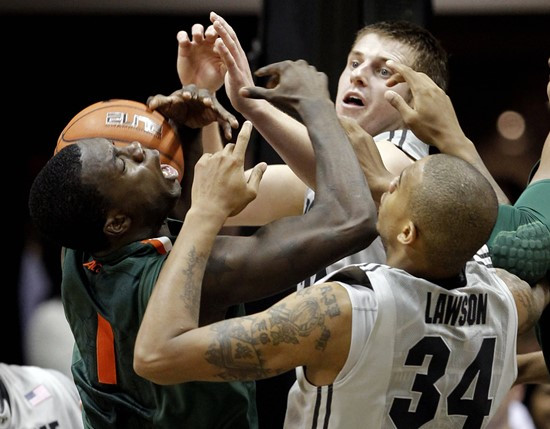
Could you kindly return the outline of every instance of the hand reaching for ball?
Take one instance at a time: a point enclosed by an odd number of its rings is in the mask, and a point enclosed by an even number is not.
[[[147,148],[159,150],[160,163],[171,164],[178,172],[180,182],[184,171],[184,156],[181,141],[171,125],[159,112],[151,110],[144,104],[133,100],[121,99],[110,99],[112,100],[101,101],[88,106],[76,114],[64,128],[58,139],[54,154],[61,150],[65,147],[82,139],[104,138],[110,141],[115,145],[122,147],[136,141]]]
[[[215,95],[206,89],[198,89],[195,84],[187,85],[168,96],[160,94],[150,97],[147,103],[150,108],[159,112],[165,117],[173,121],[178,125],[182,125],[191,128],[201,128],[213,122],[217,122],[222,128],[227,139],[231,139],[232,135],[231,128],[238,128],[238,122],[236,118],[220,104]]]

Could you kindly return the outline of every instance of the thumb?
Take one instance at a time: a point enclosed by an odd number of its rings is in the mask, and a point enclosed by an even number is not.
[[[263,175],[267,168],[267,164],[265,162],[261,162],[255,166],[250,174],[248,181],[248,188],[252,190],[256,196],[257,194],[261,180]]]
[[[389,90],[384,93],[385,99],[399,112],[404,120],[411,114],[413,109],[409,106],[399,94],[393,91]]]
[[[244,97],[246,98],[259,99],[266,99],[268,94],[269,94],[269,90],[261,87],[244,87],[239,90],[239,94]]]

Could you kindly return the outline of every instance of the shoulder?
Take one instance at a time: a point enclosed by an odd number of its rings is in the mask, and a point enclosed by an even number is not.
[[[344,333],[349,329],[352,311],[352,303],[347,288],[338,282],[328,282],[326,283],[319,283],[298,291],[288,297],[288,304],[294,316],[298,319],[305,320],[309,319],[312,322],[322,324],[327,330]]]
[[[415,160],[421,159],[429,154],[430,146],[416,137],[412,131],[405,129],[400,130],[396,130],[384,132],[375,136],[374,139],[376,143],[387,141],[400,150],[409,157]]]

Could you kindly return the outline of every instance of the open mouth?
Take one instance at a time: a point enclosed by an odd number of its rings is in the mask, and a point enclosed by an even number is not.
[[[362,100],[358,97],[351,95],[348,96],[343,99],[345,100],[343,100],[346,105],[363,106],[364,106],[363,100]]]
[[[165,179],[169,180],[173,180],[178,179],[178,172],[175,168],[168,164],[161,164],[161,170],[163,175]]]

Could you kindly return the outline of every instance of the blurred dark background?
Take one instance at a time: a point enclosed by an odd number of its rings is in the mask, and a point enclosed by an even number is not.
[[[179,86],[175,65],[177,49],[176,32],[182,29],[190,31],[192,24],[199,22],[207,26],[209,9],[222,14],[235,29],[254,67],[285,59],[304,58],[330,76],[332,96],[356,31],[364,24],[384,19],[405,18],[424,25],[438,37],[450,56],[450,95],[464,130],[475,143],[492,173],[514,202],[525,185],[531,166],[537,160],[550,125],[546,93],[549,72],[547,61],[550,54],[550,3],[534,0],[513,2],[442,0],[432,2],[421,0],[351,0],[344,2],[301,0],[251,0],[232,5],[222,1],[158,2],[106,2],[87,0],[69,8],[59,1],[43,2],[24,1],[4,2],[0,6],[1,67],[3,91],[3,189],[5,240],[3,263],[3,302],[0,319],[6,339],[0,347],[0,362],[24,363],[19,287],[22,253],[34,236],[28,221],[27,192],[34,176],[51,155],[61,130],[74,115],[89,104],[111,98],[127,98],[145,102],[149,95],[171,92]],[[259,404],[263,427],[280,427],[287,390],[293,379],[291,375],[259,383]],[[51,287],[49,295],[59,294],[59,250],[40,242]],[[253,150],[254,161],[278,162],[278,157],[259,138]],[[272,300],[249,305],[252,311],[268,306]],[[501,118],[505,135],[497,131],[497,121]]]

